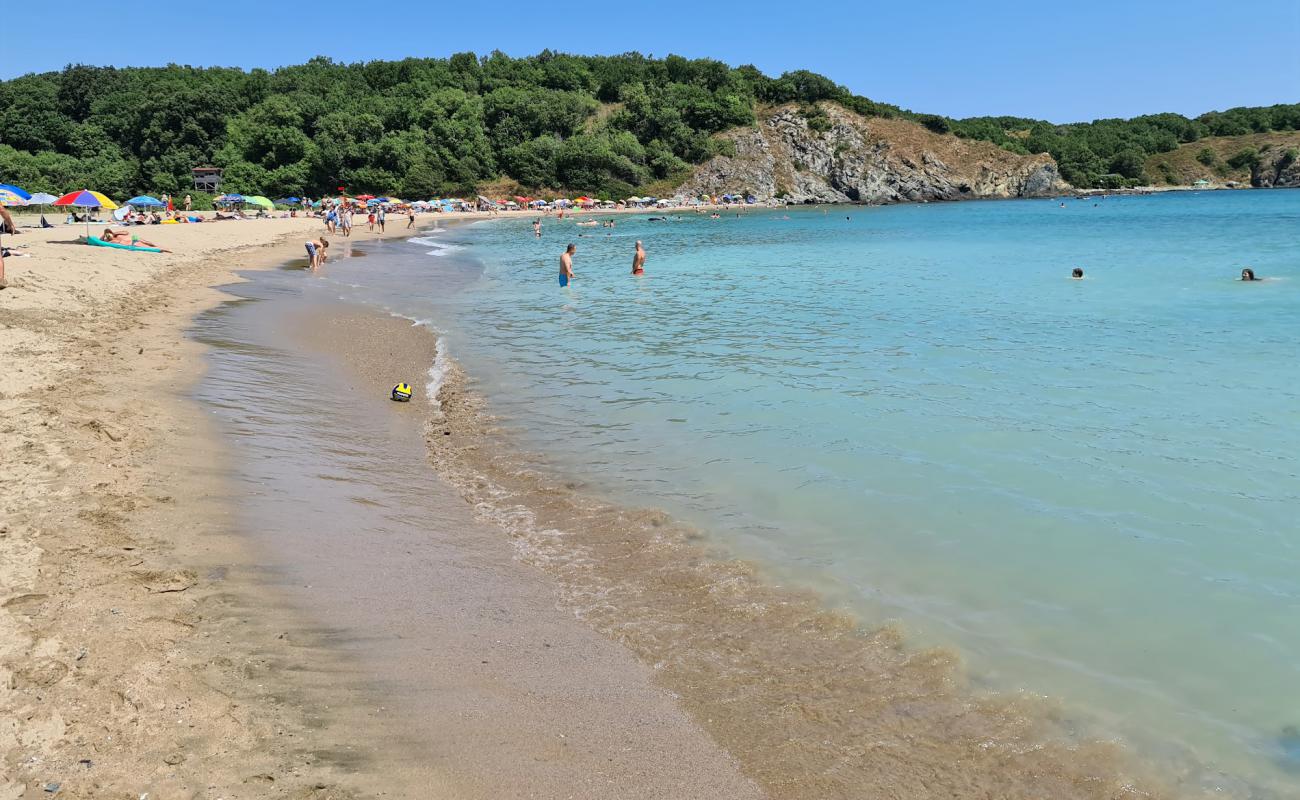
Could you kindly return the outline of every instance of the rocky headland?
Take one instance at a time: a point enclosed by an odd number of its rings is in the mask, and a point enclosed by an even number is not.
[[[1069,191],[1050,155],[1020,156],[988,143],[935,133],[912,121],[863,117],[831,102],[812,109],[791,104],[761,112],[756,126],[735,129],[722,135],[734,145],[734,155],[716,157],[698,166],[678,192],[687,195],[741,193],[761,200],[782,199],[792,203],[853,203],[876,204],[968,199],[1049,196]]]

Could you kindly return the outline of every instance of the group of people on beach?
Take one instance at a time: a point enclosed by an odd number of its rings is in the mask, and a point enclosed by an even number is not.
[[[333,234],[341,232],[344,237],[350,237],[353,226],[353,218],[354,212],[350,204],[337,201],[331,203],[327,201],[321,213],[327,232]],[[382,233],[386,231],[386,220],[389,209],[386,205],[371,205],[367,210],[367,225],[370,232],[377,230]],[[408,222],[406,229],[415,228],[416,213],[414,207],[408,207],[406,211]]]

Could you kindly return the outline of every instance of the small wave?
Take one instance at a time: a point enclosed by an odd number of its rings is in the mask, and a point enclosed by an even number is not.
[[[446,346],[446,337],[439,334],[435,348],[435,359],[428,372],[429,379],[426,385],[426,395],[431,405],[440,412],[442,407],[439,394],[450,370],[450,362]]]
[[[408,239],[411,243],[431,248],[426,254],[436,256],[463,249],[463,246],[441,242],[428,236],[421,236]]]
[[[410,321],[413,327],[423,327],[432,332],[436,337],[434,362],[430,367],[428,373],[429,380],[426,385],[426,395],[432,407],[437,411],[442,410],[439,394],[449,372],[451,363],[446,346],[446,338],[442,331],[436,327],[431,319],[423,319],[404,314],[385,307],[384,310],[392,317]]]

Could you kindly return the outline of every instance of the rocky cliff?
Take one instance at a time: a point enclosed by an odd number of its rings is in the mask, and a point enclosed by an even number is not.
[[[1263,149],[1259,154],[1258,161],[1251,168],[1250,182],[1253,187],[1266,188],[1300,187],[1300,151],[1293,147],[1288,149],[1276,148]]]
[[[756,127],[733,130],[724,135],[734,143],[735,157],[718,156],[699,166],[679,191],[685,195],[749,193],[761,200],[780,197],[794,203],[845,202],[877,204],[918,201],[1045,196],[1070,190],[1050,156],[1019,156],[987,143],[937,134],[911,121],[865,118],[831,103],[821,105],[823,131],[815,130],[799,106],[783,106],[761,114]]]

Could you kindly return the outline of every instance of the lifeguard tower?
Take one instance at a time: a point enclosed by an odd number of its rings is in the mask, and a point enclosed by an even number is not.
[[[220,193],[223,169],[214,167],[197,167],[192,169],[193,188],[197,191],[207,192],[215,195]]]

